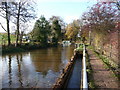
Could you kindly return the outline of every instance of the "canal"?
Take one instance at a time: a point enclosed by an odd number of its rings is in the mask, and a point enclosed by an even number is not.
[[[52,87],[52,86],[55,82],[58,77],[59,77],[62,72],[62,70],[66,65],[70,59],[73,54],[74,47],[51,47],[53,48],[49,48],[43,49],[35,50],[27,52],[18,53],[5,55],[1,57],[2,59],[2,61],[0,61],[0,65],[2,65],[2,88],[37,88],[48,88]]]

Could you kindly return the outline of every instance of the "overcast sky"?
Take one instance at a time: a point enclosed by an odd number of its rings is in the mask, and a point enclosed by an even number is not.
[[[47,20],[54,15],[55,16],[60,16],[66,23],[70,23],[71,22],[75,19],[79,19],[81,17],[82,13],[88,10],[88,6],[89,7],[96,3],[97,0],[35,0],[36,4],[35,9],[36,9],[36,13],[38,18],[37,19],[42,15],[44,15],[45,16]],[[34,22],[30,24],[29,31],[31,31],[34,25],[35,20],[31,21]],[[0,18],[0,22],[5,26],[6,24],[5,20],[4,20]],[[0,32],[4,32],[4,31],[1,27],[0,25]]]

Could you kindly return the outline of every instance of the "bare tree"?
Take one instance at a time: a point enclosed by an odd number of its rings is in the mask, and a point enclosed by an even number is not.
[[[27,31],[29,26],[26,22],[26,25],[25,23],[21,23],[20,26],[21,27],[20,34],[20,46],[22,43],[23,35],[25,35],[25,31]]]
[[[29,2],[29,0],[24,0],[26,1],[16,2],[12,2],[12,7],[13,5],[12,10],[14,11],[12,15],[15,17],[14,23],[15,23],[17,28],[16,35],[16,47],[18,44],[19,39],[20,41],[20,23],[23,23],[21,22],[25,23],[31,19],[34,19],[35,17],[34,11],[35,13],[35,11],[33,7],[32,6],[34,2]]]
[[[7,32],[8,42],[8,47],[11,43],[10,36],[10,29],[9,25],[11,13],[10,10],[10,4],[7,2],[3,2],[1,6],[0,7],[0,13],[1,11],[0,16],[6,19],[7,26],[7,30],[3,27],[2,23],[0,23],[1,27]]]

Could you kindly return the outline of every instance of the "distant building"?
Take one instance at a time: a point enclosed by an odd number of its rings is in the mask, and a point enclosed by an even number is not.
[[[30,36],[23,36],[22,41],[24,42],[28,41],[26,42],[30,42],[29,37]]]
[[[71,42],[69,41],[62,41],[62,46],[70,46],[71,44]]]

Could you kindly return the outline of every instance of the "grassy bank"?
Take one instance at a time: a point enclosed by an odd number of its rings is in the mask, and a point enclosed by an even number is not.
[[[116,64],[111,60],[105,56],[100,54],[100,53],[95,51],[96,55],[103,61],[106,67],[106,68],[110,69],[113,73],[115,77],[117,77],[120,81],[120,77],[118,69],[118,65]]]
[[[19,47],[15,47],[11,46],[11,47],[2,48],[2,55],[10,53],[23,52],[27,51],[25,50],[24,49]]]
[[[76,47],[76,51],[83,51],[83,45],[81,44],[77,49]]]
[[[8,44],[8,40],[7,33],[0,33],[0,45],[7,45]],[[15,43],[16,40],[16,36],[13,34],[10,35],[11,43]]]
[[[24,52],[32,50],[46,48],[51,47],[55,47],[56,45],[51,44],[47,44],[43,46],[44,45],[36,44],[30,44],[28,43],[20,46],[14,47],[16,46],[11,46],[7,47],[9,46],[1,47],[0,52],[3,52],[1,53],[2,55],[6,54],[20,52]]]

